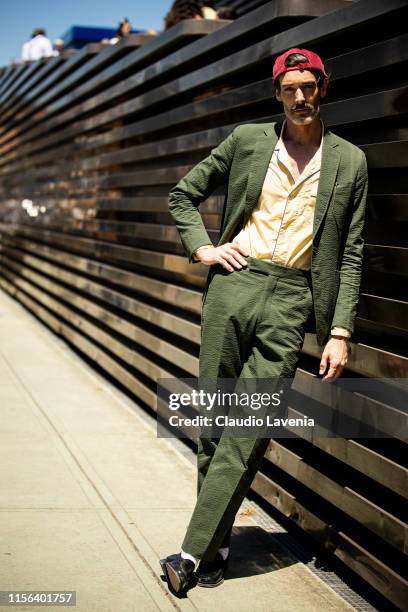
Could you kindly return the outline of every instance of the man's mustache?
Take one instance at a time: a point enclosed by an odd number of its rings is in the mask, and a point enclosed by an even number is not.
[[[300,104],[296,104],[291,107],[291,111],[301,110],[306,109],[312,111],[314,111],[314,106],[310,104],[307,103],[299,105]]]

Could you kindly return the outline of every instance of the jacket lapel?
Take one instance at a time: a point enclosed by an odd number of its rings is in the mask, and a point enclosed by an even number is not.
[[[340,151],[338,145],[330,132],[326,130],[323,140],[322,154],[320,174],[313,225],[313,238],[315,237],[322,221],[329,203],[334,186],[338,170],[340,159]]]
[[[252,155],[248,175],[246,199],[243,224],[245,225],[248,220],[253,209],[256,205],[261,191],[272,154],[279,137],[282,123],[277,123],[264,130],[263,134],[256,144]]]

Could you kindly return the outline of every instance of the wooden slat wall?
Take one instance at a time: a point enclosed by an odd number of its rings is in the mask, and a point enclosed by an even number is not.
[[[331,74],[330,94],[322,109],[325,120],[335,132],[365,149],[369,164],[370,193],[365,234],[366,240],[363,285],[348,374],[355,377],[390,378],[407,377],[407,172],[407,95],[408,39],[404,30],[408,12],[406,0],[344,2],[340,0],[274,1],[263,3],[236,0],[241,16],[236,22],[185,21],[157,37],[134,35],[112,47],[91,44],[75,54],[0,71],[0,286],[133,393],[144,406],[156,410],[156,379],[198,375],[201,292],[208,269],[188,264],[167,207],[168,190],[238,124],[281,119],[281,107],[274,99],[270,74],[274,57],[291,46],[310,47],[322,55]],[[264,466],[255,479],[252,488],[279,511],[312,536],[397,607],[404,609],[407,599],[406,557],[407,531],[403,511],[407,496],[406,441],[403,430],[406,415],[396,406],[383,406],[384,428],[400,432],[392,439],[287,438],[271,440]],[[308,395],[308,382],[317,372],[320,354],[313,335],[307,335],[295,381],[300,398],[289,407],[292,415],[302,414],[302,392]],[[224,193],[218,191],[200,209],[213,241],[217,240]],[[376,399],[365,397],[368,406]]]

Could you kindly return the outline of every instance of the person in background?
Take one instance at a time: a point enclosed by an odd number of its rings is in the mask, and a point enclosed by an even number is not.
[[[226,6],[224,7],[220,7],[217,11],[217,13],[218,19],[229,20],[233,20],[237,19],[238,16],[236,10],[232,7]]]
[[[53,45],[54,51],[54,55],[57,56],[61,54],[63,52],[64,48],[64,42],[62,39],[58,38],[56,40],[55,38]]]
[[[47,38],[45,29],[38,28],[33,31],[31,40],[23,44],[22,49],[21,58],[22,62],[33,61],[43,58],[53,56],[54,52],[51,41]]]
[[[128,36],[131,32],[132,28],[132,24],[131,23],[127,18],[123,18],[119,23],[119,25],[117,31],[116,36],[111,39],[110,40],[110,44],[115,44],[121,40],[124,37]]]

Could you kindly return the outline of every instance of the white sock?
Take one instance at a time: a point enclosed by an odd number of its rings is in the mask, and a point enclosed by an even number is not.
[[[226,559],[229,553],[229,547],[226,547],[218,549],[219,554],[220,553],[224,560]]]
[[[200,562],[200,560],[195,558],[195,557],[190,554],[185,552],[182,549],[181,552],[181,556],[184,560],[185,559],[192,561],[195,565],[194,571],[196,571]]]

